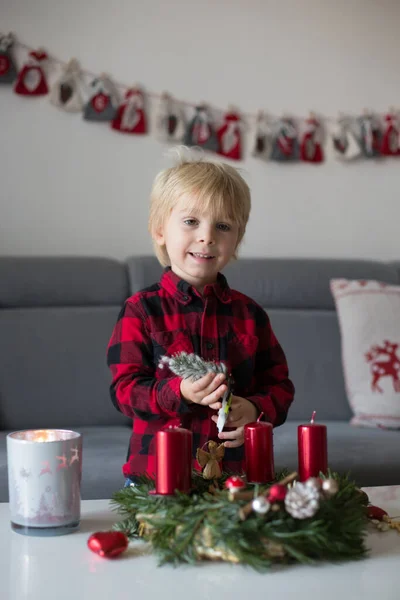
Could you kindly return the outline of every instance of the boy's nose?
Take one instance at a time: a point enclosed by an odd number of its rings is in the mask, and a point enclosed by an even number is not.
[[[199,232],[199,236],[198,241],[207,245],[211,245],[215,242],[213,234],[211,230],[209,231],[205,231]]]

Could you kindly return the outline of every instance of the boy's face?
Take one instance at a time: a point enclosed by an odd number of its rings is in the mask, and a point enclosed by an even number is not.
[[[165,245],[170,259],[172,271],[202,292],[205,285],[215,282],[219,271],[229,262],[236,249],[238,237],[238,226],[229,219],[223,219],[215,221],[205,214],[195,209],[187,210],[188,201],[186,196],[182,196],[173,209],[163,228],[155,234],[155,240],[160,246]]]

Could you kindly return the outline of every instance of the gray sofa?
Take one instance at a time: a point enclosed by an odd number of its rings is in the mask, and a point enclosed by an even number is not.
[[[106,347],[121,305],[130,294],[155,282],[161,274],[161,268],[154,257],[133,257],[124,262],[99,258],[44,258],[2,257],[0,263],[0,500],[7,501],[6,435],[10,431],[29,428],[73,428],[83,433],[83,463],[82,498],[107,498],[123,484],[121,467],[125,459],[130,433],[130,421],[115,410],[109,397],[110,374],[106,366]],[[328,281],[333,277],[373,279],[391,283],[400,283],[400,264],[350,260],[256,259],[245,258],[231,264],[225,271],[231,286],[248,294],[268,310],[275,332],[286,353],[292,378],[296,387],[296,395],[286,423],[274,431],[275,463],[277,467],[297,468],[297,424],[309,420],[313,410],[317,410],[317,421],[328,424],[328,448],[330,468],[343,472],[349,471],[359,485],[400,484],[400,431],[356,428],[349,425],[351,414],[346,398],[340,356],[340,338],[337,319]]]

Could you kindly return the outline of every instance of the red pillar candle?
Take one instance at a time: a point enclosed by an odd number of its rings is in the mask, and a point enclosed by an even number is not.
[[[273,427],[271,423],[258,421],[244,425],[245,468],[247,481],[251,483],[265,483],[273,480],[275,476],[274,469],[273,444]]]
[[[156,494],[173,495],[177,489],[181,492],[188,493],[191,487],[192,455],[192,433],[188,430],[177,427],[172,427],[159,431],[156,435]]]
[[[298,426],[298,473],[300,481],[304,481],[311,477],[318,477],[320,472],[326,473],[328,467],[327,462],[327,427],[322,424],[316,424],[314,421],[316,412],[314,410],[311,420],[309,424],[303,424]]]

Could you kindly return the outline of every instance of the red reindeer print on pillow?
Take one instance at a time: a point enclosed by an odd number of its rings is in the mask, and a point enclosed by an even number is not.
[[[392,377],[393,387],[395,392],[400,392],[400,359],[397,354],[398,345],[385,339],[383,346],[375,345],[365,354],[365,358],[370,364],[372,378],[371,387],[372,391],[382,393],[383,392],[382,388],[378,385],[378,381],[384,377]]]

